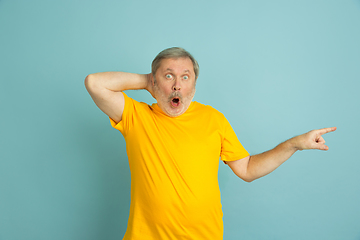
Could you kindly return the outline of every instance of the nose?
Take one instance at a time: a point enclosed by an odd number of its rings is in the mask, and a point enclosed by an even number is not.
[[[172,87],[174,91],[179,91],[181,88],[180,84],[178,80],[175,80],[173,87]]]

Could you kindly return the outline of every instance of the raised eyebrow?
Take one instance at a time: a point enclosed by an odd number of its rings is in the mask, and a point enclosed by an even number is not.
[[[171,71],[169,72],[173,71],[173,69],[167,68],[166,71]],[[183,71],[185,72],[190,72],[190,71],[186,69],[186,70]]]
[[[180,75],[189,75],[190,73],[190,71],[188,70],[184,70],[184,72]]]
[[[167,68],[165,72],[168,74],[170,72],[172,75],[174,70],[169,68],[168,68]],[[183,74],[189,74],[190,72],[190,71],[186,69],[187,70],[184,70]]]

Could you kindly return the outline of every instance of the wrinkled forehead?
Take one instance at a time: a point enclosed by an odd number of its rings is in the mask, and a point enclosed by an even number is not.
[[[160,65],[157,71],[164,72],[184,73],[192,74],[195,75],[194,67],[193,63],[189,57],[183,57],[179,58],[165,58],[161,60]]]

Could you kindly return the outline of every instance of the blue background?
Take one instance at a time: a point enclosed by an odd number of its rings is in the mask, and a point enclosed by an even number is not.
[[[298,152],[288,161],[273,173],[249,184],[236,177],[228,167],[220,162],[219,178],[224,214],[225,240],[252,239],[360,239],[360,164],[358,155],[360,130],[359,126],[360,34],[360,0],[305,0],[301,1],[275,0],[236,1],[232,0],[202,1],[92,1],[0,0],[0,142],[0,240],[101,240],[121,239],[126,229],[130,200],[130,176],[123,137],[117,130],[112,129],[107,118],[95,105],[86,91],[83,82],[88,73],[104,71],[150,72],[150,63],[158,52],[170,46],[182,46],[196,57],[200,65],[200,73],[195,100],[213,106],[225,114],[243,144],[251,154],[263,152],[294,136],[317,128],[337,126],[338,131],[324,135],[330,150],[325,152],[315,150]],[[137,100],[152,103],[153,99],[145,90],[127,92]]]

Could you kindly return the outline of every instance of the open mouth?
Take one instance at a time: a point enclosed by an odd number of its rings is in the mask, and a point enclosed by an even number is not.
[[[180,99],[177,97],[173,98],[172,97],[171,104],[173,107],[178,107],[180,104]]]

